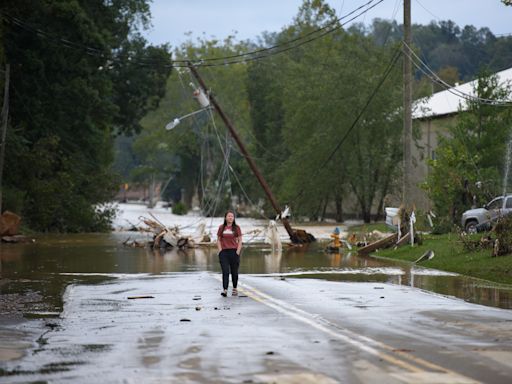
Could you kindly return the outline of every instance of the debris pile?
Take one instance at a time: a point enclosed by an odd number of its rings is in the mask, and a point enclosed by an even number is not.
[[[476,237],[475,235],[470,235],[463,231],[459,230],[459,239],[463,247],[467,251],[474,251],[486,249],[491,249],[491,257],[500,256],[512,254],[512,215],[506,215],[501,217],[500,217],[493,223],[491,225],[489,229],[484,235]]]
[[[507,255],[512,253],[512,215],[506,215],[498,220],[496,225],[494,229],[496,237],[493,248],[492,256],[498,256]]]
[[[12,212],[5,210],[0,217],[0,233],[1,241],[5,243],[30,243],[35,242],[35,239],[24,236],[19,234],[20,227],[21,223],[21,217]]]
[[[146,226],[145,228],[140,228],[139,231],[152,233],[153,236],[151,241],[146,244],[136,241],[131,241],[128,238],[123,244],[127,246],[136,247],[143,247],[147,245],[153,248],[170,248],[174,247],[181,248],[195,248],[202,244],[210,243],[211,240],[209,235],[205,232],[205,223],[198,224],[195,234],[189,235],[181,234],[178,226],[172,227],[168,227],[153,216],[153,220],[142,216],[140,219]]]

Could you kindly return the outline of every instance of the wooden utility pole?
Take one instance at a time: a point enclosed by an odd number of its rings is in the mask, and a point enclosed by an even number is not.
[[[228,129],[231,135],[239,147],[241,152],[245,158],[257,179],[270,201],[277,214],[281,214],[281,210],[268,185],[266,181],[260,172],[251,156],[249,154],[231,122],[217,102],[214,96],[210,94],[209,99]],[[192,73],[197,80],[206,95],[208,90],[204,82],[194,66],[190,62],[188,65]],[[300,242],[294,233],[287,219],[288,218],[281,218],[284,226],[292,242],[295,243]]]
[[[404,30],[403,63],[403,98],[404,120],[404,133],[403,138],[404,144],[403,159],[404,163],[403,170],[403,202],[407,210],[412,204],[412,152],[411,154],[412,146],[412,65],[410,55],[408,49],[411,45],[411,0],[404,0],[404,21],[403,26]]]
[[[3,185],[3,173],[5,152],[6,142],[6,136],[8,119],[9,105],[9,94],[10,72],[10,64],[6,64],[5,73],[5,77],[4,94],[2,110],[1,115],[1,136],[0,159],[0,214],[2,213]]]

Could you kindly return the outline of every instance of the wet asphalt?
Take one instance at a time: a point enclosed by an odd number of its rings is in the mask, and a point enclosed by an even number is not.
[[[37,321],[43,331],[21,358],[0,360],[0,382],[7,383],[45,382],[102,383],[430,383],[509,383],[512,376],[512,310],[487,307],[411,287],[380,282],[345,282],[274,276],[240,275],[240,296],[220,297],[220,274],[213,272],[176,272],[155,274],[104,274],[105,281],[96,284],[70,283],[64,291],[62,312]],[[33,322],[20,322],[3,329],[0,336],[4,352],[9,350],[8,343],[15,344],[4,332],[15,332],[19,343],[28,342],[35,332]]]

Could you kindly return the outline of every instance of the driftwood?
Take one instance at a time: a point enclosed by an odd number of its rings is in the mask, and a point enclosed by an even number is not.
[[[1,241],[7,243],[34,243],[35,241],[35,239],[31,238],[21,235],[16,235],[12,236],[3,236],[1,237]]]
[[[145,245],[151,246],[154,249],[171,247],[184,248],[195,248],[200,244],[209,243],[210,239],[209,235],[205,233],[205,223],[200,223],[197,228],[196,233],[186,236],[188,235],[181,235],[178,227],[169,228],[155,217],[152,214],[153,219],[142,217],[138,218],[146,225],[146,228],[141,228],[139,231],[153,233],[153,239]],[[129,246],[136,247],[140,246],[138,242],[134,241],[130,243],[128,238],[123,244]]]
[[[394,233],[394,234],[382,239],[367,245],[359,249],[358,250],[358,254],[362,255],[366,255],[376,250],[389,247],[396,243],[398,238],[398,233]]]
[[[403,245],[409,242],[410,242],[410,232],[409,232],[406,234],[401,238],[397,241],[396,246],[398,247]]]
[[[129,236],[123,243],[123,245],[134,248],[141,248],[145,247],[145,244],[137,241],[135,240],[131,240],[131,239]]]

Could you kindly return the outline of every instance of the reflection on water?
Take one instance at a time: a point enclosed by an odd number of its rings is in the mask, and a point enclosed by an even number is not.
[[[9,293],[37,292],[43,297],[42,301],[57,309],[61,304],[61,297],[65,286],[71,282],[90,282],[101,281],[107,278],[90,274],[127,273],[153,273],[201,271],[220,271],[216,247],[165,251],[125,247],[121,244],[126,238],[127,234],[89,234],[83,235],[44,236],[33,244],[0,246],[2,284],[0,288],[2,294]],[[496,286],[480,280],[423,269],[396,262],[358,256],[354,253],[338,254],[325,254],[319,244],[304,248],[296,248],[273,251],[269,248],[252,246],[245,249],[241,258],[240,272],[254,274],[292,274],[304,278],[317,278],[338,281],[369,282],[384,282],[412,286],[442,294],[454,296],[472,302],[505,308],[512,308],[512,286]]]

